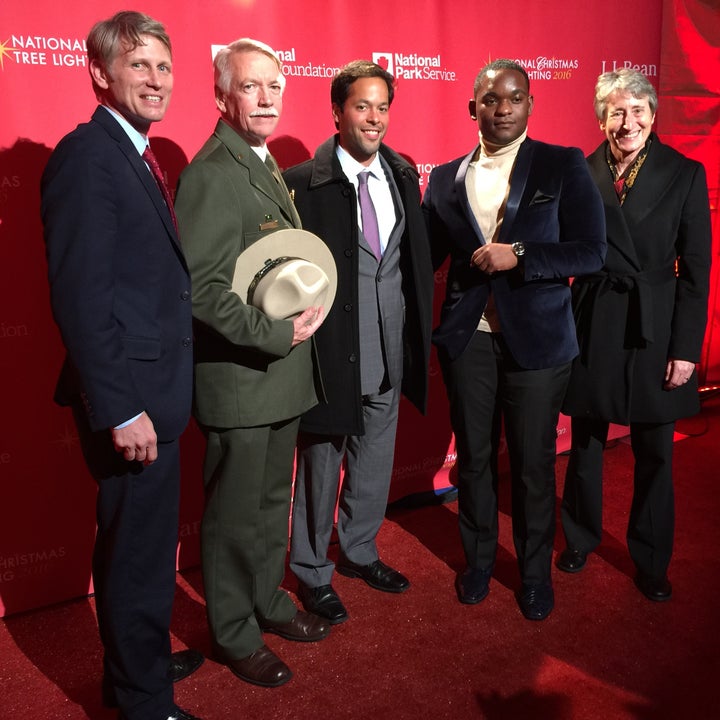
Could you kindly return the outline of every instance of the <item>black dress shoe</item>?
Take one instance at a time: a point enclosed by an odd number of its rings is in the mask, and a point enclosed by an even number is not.
[[[467,567],[464,572],[457,577],[455,583],[459,601],[465,604],[476,604],[483,600],[489,593],[489,584],[493,569],[475,568]]]
[[[198,717],[193,715],[188,712],[176,707],[172,714],[168,716],[167,720],[202,720]],[[125,720],[125,717],[121,712],[118,716],[118,720]]]
[[[662,602],[670,600],[672,595],[672,587],[667,577],[655,578],[639,571],[635,577],[635,584],[642,594],[651,601]]]
[[[300,584],[298,591],[298,595],[307,611],[321,617],[326,619],[331,625],[341,624],[348,619],[348,612],[335,591],[331,585],[326,585],[315,587],[310,587]]]
[[[523,584],[519,596],[518,600],[521,611],[524,617],[529,620],[534,620],[538,621],[543,620],[550,614],[554,606],[554,593],[551,584]]]
[[[191,714],[177,707],[173,714],[169,716],[167,720],[201,720],[198,717]]]
[[[401,593],[407,590],[411,584],[407,578],[397,571],[381,562],[379,559],[368,565],[358,565],[344,558],[336,566],[337,571],[344,576],[354,578],[360,578],[373,588],[384,592]]]
[[[289,640],[307,642],[313,642],[318,641],[326,637],[330,632],[330,625],[325,619],[313,614],[299,611],[290,621],[283,623],[272,623],[267,621],[263,621],[259,623],[263,631],[272,633]]]
[[[586,563],[588,553],[575,549],[567,548],[557,557],[556,565],[559,569],[567,573],[576,573],[582,570]]]
[[[234,674],[247,682],[265,687],[277,687],[292,679],[292,673],[286,664],[270,650],[267,646],[263,646],[248,656],[242,659],[226,660],[225,663]]]
[[[204,663],[204,656],[198,651],[191,649],[173,652],[170,657],[169,670],[170,679],[174,682],[178,682],[186,678],[198,669]],[[118,706],[114,688],[111,682],[103,675],[102,684],[102,701],[104,706],[112,708]]]
[[[173,682],[178,682],[188,677],[198,669],[204,663],[204,656],[199,651],[191,649],[185,649],[171,654],[169,670],[170,677]]]

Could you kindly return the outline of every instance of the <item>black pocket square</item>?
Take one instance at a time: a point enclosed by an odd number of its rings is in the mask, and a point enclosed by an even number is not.
[[[530,202],[530,205],[542,204],[543,203],[551,202],[555,199],[553,195],[548,195],[537,189],[534,195]]]

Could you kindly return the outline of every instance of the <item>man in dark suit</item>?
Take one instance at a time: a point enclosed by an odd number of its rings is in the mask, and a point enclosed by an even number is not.
[[[123,12],[93,26],[87,41],[89,68],[95,92],[100,104],[89,123],[81,125],[58,144],[43,175],[42,204],[53,312],[68,353],[57,388],[56,400],[73,407],[85,458],[98,483],[97,528],[93,572],[98,623],[104,647],[104,689],[125,720],[192,719],[173,702],[169,626],[174,592],[179,496],[179,438],[189,419],[192,381],[192,345],[190,280],[170,208],[144,157],[150,125],[164,118],[173,86],[170,40],[161,24],[140,13]]]
[[[518,596],[521,613],[530,620],[544,620],[555,606],[550,571],[555,527],[555,474],[556,426],[572,360],[578,350],[570,304],[569,276],[599,270],[606,254],[602,203],[579,150],[550,145],[527,139],[527,122],[533,106],[527,73],[518,63],[500,59],[483,68],[476,78],[469,114],[479,122],[480,144],[469,154],[432,170],[424,201],[435,267],[450,256],[446,294],[439,325],[434,333],[450,402],[451,419],[457,442],[460,531],[468,567],[456,580],[460,602],[475,604],[487,595],[495,559],[498,533],[497,462],[502,417],[511,469],[513,534],[522,583]]]
[[[231,290],[237,260],[244,249],[275,230],[300,227],[300,221],[266,142],[279,121],[285,80],[278,57],[270,47],[253,39],[241,39],[220,50],[214,61],[216,103],[221,116],[212,135],[181,176],[177,196],[177,211],[193,285],[193,311],[196,337],[195,414],[207,437],[204,476],[206,502],[201,531],[203,572],[208,616],[215,652],[240,679],[271,688],[289,681],[292,671],[263,643],[262,630],[293,640],[315,641],[328,635],[329,625],[318,617],[298,610],[286,592],[281,589],[286,557],[294,453],[300,415],[318,402],[310,338],[323,321],[323,309],[311,307],[293,320],[273,319]]]
[[[426,406],[433,273],[422,214],[417,173],[403,158],[382,143],[389,121],[389,111],[394,95],[394,77],[377,65],[366,61],[356,61],[343,67],[331,83],[332,114],[339,133],[318,147],[314,159],[288,171],[285,176],[306,229],[318,234],[331,248],[338,270],[338,296],[333,310],[315,337],[328,401],[306,412],[301,421],[290,559],[292,569],[300,581],[300,594],[306,609],[323,616],[334,624],[347,620],[347,611],[331,585],[334,564],[328,557],[328,546],[333,528],[341,465],[346,462],[338,513],[339,573],[361,578],[373,588],[389,592],[404,592],[410,581],[380,560],[375,540],[384,517],[393,465],[395,437],[401,388],[422,413]],[[367,188],[375,216],[369,218],[363,204],[363,188]]]

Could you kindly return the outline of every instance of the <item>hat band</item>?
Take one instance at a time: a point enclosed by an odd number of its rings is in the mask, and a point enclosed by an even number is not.
[[[280,265],[293,260],[301,260],[302,258],[287,256],[282,256],[273,260],[271,259],[267,259],[263,267],[255,275],[248,288],[247,299],[247,304],[252,305],[253,303],[254,292],[261,281],[269,272]]]

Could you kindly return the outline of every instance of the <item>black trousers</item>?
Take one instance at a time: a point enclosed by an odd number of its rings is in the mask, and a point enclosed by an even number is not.
[[[634,491],[627,531],[627,541],[630,554],[638,570],[652,577],[661,578],[666,574],[672,554],[674,531],[674,495],[672,477],[673,438],[675,422],[659,424],[630,423],[631,446],[634,456]],[[607,438],[609,423],[601,420],[572,418],[572,444],[566,474],[561,513],[563,530],[569,548],[590,552],[600,544],[602,532],[603,454]]]
[[[170,649],[169,629],[176,582],[176,559],[180,485],[179,440],[158,444],[158,460],[147,467],[138,462],[127,462],[114,449],[109,431],[91,432],[81,408],[77,408],[75,416],[86,462],[98,485],[97,508],[97,531],[93,559],[93,577],[99,630],[104,649],[104,672],[106,681],[113,686],[120,709],[127,720],[155,720],[172,715],[175,709],[172,682],[169,675]]]
[[[441,362],[450,402],[451,419],[457,446],[460,533],[468,565],[475,568],[491,568],[495,561],[498,533],[498,474],[497,463],[501,440],[501,421],[503,421],[511,471],[513,538],[522,581],[527,584],[549,583],[555,527],[555,485],[556,431],[560,408],[570,374],[570,364],[539,370],[528,370],[518,367],[500,334],[476,332],[467,349],[454,362],[441,355]]]

